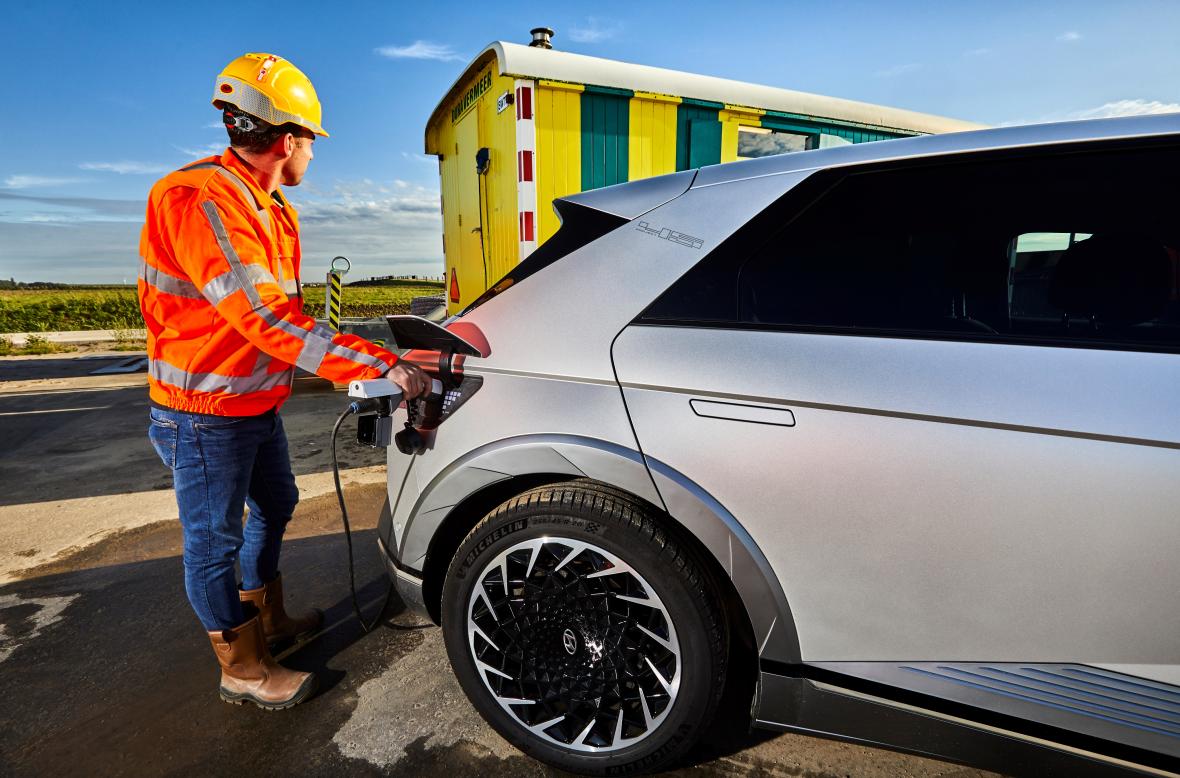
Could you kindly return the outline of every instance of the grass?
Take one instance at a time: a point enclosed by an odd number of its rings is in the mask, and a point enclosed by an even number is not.
[[[143,329],[135,287],[74,287],[67,289],[37,290],[0,290],[0,333],[111,329],[124,331]],[[444,290],[441,282],[413,281],[399,281],[375,286],[344,286],[342,298],[342,316],[368,318],[387,314],[408,313],[412,297],[442,294]],[[315,317],[324,318],[324,285],[304,285],[304,312]],[[13,348],[10,341],[7,348]]]
[[[118,329],[113,332],[115,338],[115,342],[109,346],[110,350],[117,351],[142,351],[146,349],[146,339],[138,336],[140,334],[129,330]]]
[[[391,314],[409,314],[411,300],[416,297],[441,295],[445,292],[442,282],[414,281],[399,281],[388,285],[372,286],[345,286],[342,291],[342,316],[349,317],[371,318]],[[325,316],[325,288],[323,284],[312,285],[304,284],[304,313],[321,318]]]
[[[139,329],[143,327],[134,288],[114,289],[94,289],[79,288],[66,290],[0,290],[0,332],[35,332],[102,329]]]
[[[8,338],[0,336],[0,356],[33,355],[72,352],[77,350],[76,346],[50,342],[46,338],[35,335],[30,335],[23,346],[18,347]]]

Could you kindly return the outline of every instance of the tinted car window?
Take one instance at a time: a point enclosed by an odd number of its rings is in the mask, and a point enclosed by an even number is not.
[[[1170,350],[1180,347],[1180,304],[1176,301],[1180,262],[1180,191],[1174,183],[1180,170],[1180,149],[1164,148],[1045,155],[878,170],[828,178],[823,193],[803,203],[786,201],[772,206],[676,284],[645,315],[646,320],[719,322],[725,319],[742,326],[961,339],[1009,340]]]

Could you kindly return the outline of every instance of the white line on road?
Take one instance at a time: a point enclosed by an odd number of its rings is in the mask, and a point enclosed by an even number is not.
[[[17,412],[0,412],[0,417],[30,415],[50,413],[79,412],[106,409],[113,406],[97,406],[73,408],[56,409],[36,410]]]
[[[141,387],[147,389],[146,375],[140,374],[139,380],[89,387],[83,387],[75,388],[71,387],[53,388],[47,388],[34,391],[17,391],[7,392],[0,388],[0,400],[25,397],[37,396],[37,397],[56,394],[113,391],[123,389]],[[54,383],[61,383],[61,381],[54,381]]]

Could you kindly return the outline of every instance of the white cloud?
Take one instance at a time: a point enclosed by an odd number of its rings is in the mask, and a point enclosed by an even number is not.
[[[986,55],[991,53],[992,49],[984,47],[964,51],[964,57],[977,57]]]
[[[135,278],[138,261],[138,242],[145,206],[144,201],[72,197],[45,197],[9,192],[0,193],[0,273],[26,281],[39,280],[70,283],[110,283]]]
[[[23,189],[72,185],[84,182],[88,179],[81,178],[46,176],[27,174],[14,174],[3,180],[3,187],[11,189]]]
[[[1082,36],[1079,32],[1071,30],[1060,34],[1055,38],[1059,42],[1075,42],[1081,40]]]
[[[344,255],[354,262],[351,278],[404,274],[439,274],[443,273],[441,206],[437,190],[394,179],[365,182],[349,181],[312,187],[306,184],[285,190],[300,212],[304,280],[322,280],[331,256]],[[124,277],[134,277],[139,236],[145,208],[144,201],[88,198],[45,197],[13,192],[0,192],[0,277],[79,283],[119,282]]]
[[[465,58],[454,51],[450,45],[434,43],[428,41],[418,40],[406,46],[385,46],[374,49],[375,53],[381,56],[394,59],[418,59],[444,61],[463,61]]]
[[[617,22],[611,22],[605,23],[597,17],[588,17],[586,26],[574,26],[570,28],[569,38],[576,43],[598,43],[615,37],[621,29],[621,25]]]
[[[299,211],[304,260],[304,279],[312,280],[326,271],[326,263],[318,260],[342,254],[354,262],[354,276],[359,278],[402,273],[439,274],[444,272],[441,243],[442,223],[438,191],[395,180],[389,182],[338,182],[329,194],[314,194],[303,186],[286,191]]]
[[[1071,119],[1091,119],[1180,112],[1180,103],[1167,103],[1155,100],[1131,99],[1125,99],[1106,103],[1098,107],[1073,112],[1067,116]]]
[[[79,168],[85,170],[111,172],[121,174],[157,174],[167,172],[171,170],[170,166],[158,164],[124,160],[117,162],[85,162],[80,164]]]
[[[205,129],[220,129],[224,130],[226,125],[220,121],[213,121],[201,126]]]
[[[1134,99],[1123,99],[1105,103],[1093,108],[1049,114],[1036,119],[1021,119],[1003,122],[1001,126],[1008,126],[1095,119],[1122,117],[1155,114],[1180,113],[1180,103],[1169,103],[1156,100]]]
[[[141,223],[127,222],[109,222],[85,224],[39,223],[0,223],[0,244],[4,247],[0,257],[0,275],[24,281],[44,281],[70,283],[118,283],[124,280],[135,281],[139,262],[138,245]]]
[[[144,200],[123,200],[83,197],[55,197],[0,191],[0,223],[20,224],[33,222],[59,224],[76,224],[88,222],[113,222],[142,221],[145,207]]]
[[[228,144],[228,140],[221,142],[209,143],[199,146],[193,147],[173,145],[173,148],[182,154],[188,157],[200,158],[223,153]]]
[[[922,65],[919,63],[905,63],[881,70],[875,72],[873,76],[881,78],[892,78],[911,73],[921,69]]]

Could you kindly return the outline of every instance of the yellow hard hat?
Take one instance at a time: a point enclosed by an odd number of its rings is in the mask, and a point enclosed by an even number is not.
[[[273,54],[261,53],[247,53],[228,64],[217,78],[212,103],[219,108],[224,104],[231,104],[246,113],[274,125],[280,125],[290,122],[304,127],[317,135],[329,137],[321,126],[322,109],[313,86],[307,76],[291,63]]]

